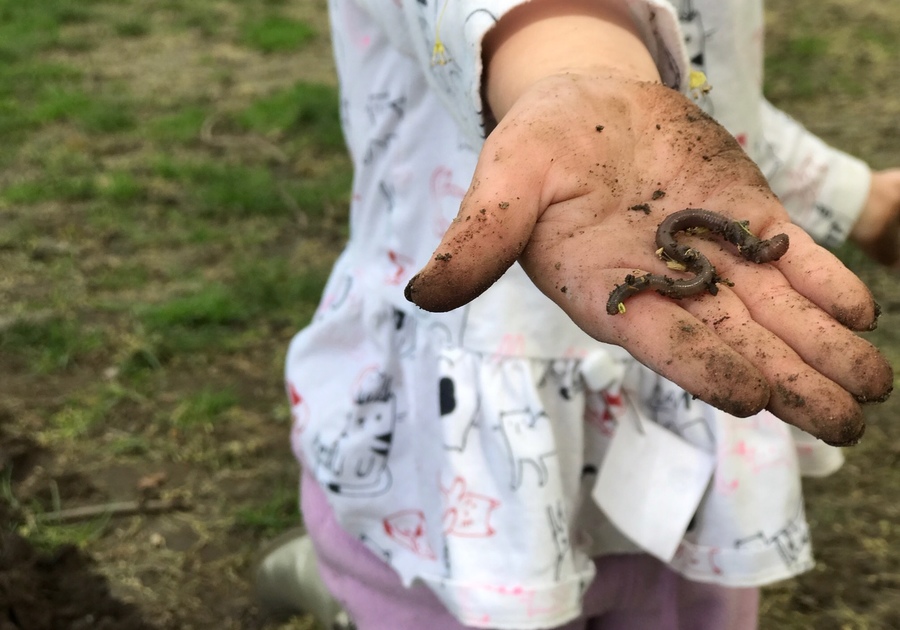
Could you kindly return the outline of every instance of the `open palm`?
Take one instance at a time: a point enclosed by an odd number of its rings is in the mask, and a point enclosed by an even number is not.
[[[561,75],[541,81],[520,98],[485,142],[469,192],[431,262],[409,283],[407,297],[426,310],[443,311],[463,305],[485,290],[517,259],[535,284],[593,338],[625,347],[634,357],[704,401],[735,415],[748,416],[763,408],[832,444],[849,444],[858,439],[864,427],[860,402],[884,399],[892,386],[892,369],[874,347],[851,331],[873,328],[877,309],[867,288],[831,254],[813,243],[790,219],[756,167],[727,132],[678,93],[663,86],[580,75]],[[612,316],[605,311],[609,292],[629,274],[646,272],[675,274],[656,256],[655,228],[668,214],[687,207],[703,207],[748,223],[762,239],[784,232],[790,236],[790,249],[777,263],[756,265],[737,256],[734,247],[699,235],[687,236],[734,286],[721,286],[718,294],[674,300],[651,291],[629,298],[625,313]]]

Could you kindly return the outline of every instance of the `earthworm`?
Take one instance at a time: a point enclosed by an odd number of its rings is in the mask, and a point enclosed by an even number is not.
[[[749,261],[760,264],[776,261],[788,250],[789,237],[783,233],[766,240],[759,239],[750,232],[748,221],[735,221],[715,212],[703,209],[689,208],[670,214],[658,227],[655,240],[659,248],[658,252],[670,260],[680,264],[695,275],[689,279],[674,279],[663,275],[649,274],[641,276],[627,275],[623,284],[617,285],[610,294],[607,304],[607,313],[613,315],[625,311],[624,300],[642,290],[653,289],[664,296],[677,299],[694,295],[707,291],[712,295],[716,295],[718,291],[717,283],[721,281],[714,267],[701,252],[689,246],[676,243],[675,234],[682,231],[698,228],[703,228],[717,234],[736,246],[740,254]]]

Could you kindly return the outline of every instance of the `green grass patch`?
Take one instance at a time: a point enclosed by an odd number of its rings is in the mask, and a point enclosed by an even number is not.
[[[203,389],[189,397],[177,405],[171,416],[171,423],[176,427],[183,429],[195,427],[209,427],[215,425],[222,415],[238,403],[238,398],[233,392],[226,390]]]
[[[317,218],[329,212],[339,208],[344,211],[349,202],[352,179],[352,170],[348,167],[338,167],[321,177],[304,180],[297,185],[293,195],[298,208],[312,218]]]
[[[50,122],[67,121],[74,123],[86,131],[97,133],[114,133],[130,130],[136,126],[136,120],[131,103],[119,97],[112,97],[87,93],[79,89],[73,89],[50,87],[42,94],[38,103],[32,108],[31,119],[38,124],[45,124]]]
[[[797,34],[775,40],[767,51],[765,65],[766,69],[765,92],[774,99],[780,101],[802,101],[837,94],[862,95],[865,90],[866,77],[857,73],[865,71],[865,64],[857,60],[848,62],[846,49],[842,46],[834,46],[832,40],[819,35]]]
[[[259,100],[241,113],[237,118],[237,122],[245,128],[266,135],[277,133],[288,134],[317,149],[325,151],[345,151],[345,146],[338,109],[339,97],[336,87],[315,83],[301,82],[288,89],[281,90]]]
[[[46,552],[57,552],[62,545],[72,545],[78,548],[84,548],[94,541],[102,536],[110,518],[104,515],[90,521],[80,523],[66,524],[39,523],[21,528],[22,532],[35,547]]]
[[[889,23],[868,22],[870,23],[859,24],[856,29],[856,37],[875,44],[889,54],[895,54],[900,53],[900,38],[898,38],[896,25]]]
[[[123,378],[133,380],[139,380],[145,374],[149,372],[158,370],[162,368],[162,364],[149,343],[141,343],[125,355],[119,364],[119,373]]]
[[[254,316],[271,318],[287,318],[296,322],[298,326],[304,325],[318,303],[330,269],[326,263],[320,266],[294,269],[286,258],[278,256],[270,256],[239,264],[232,288],[233,294]]]
[[[92,106],[92,97],[80,90],[72,90],[49,87],[42,96],[41,101],[32,110],[32,118],[36,123],[41,124],[66,120],[70,120]]]
[[[197,292],[189,295],[173,299],[165,303],[148,308],[142,313],[141,320],[152,330],[164,330],[174,326],[197,328],[212,325],[229,325],[245,322],[249,315],[229,289],[221,284],[210,284]]]
[[[319,218],[338,209],[344,213],[349,202],[352,179],[352,169],[347,158],[341,155],[322,176],[303,178],[279,175],[271,169],[261,166],[230,165],[217,162],[176,162],[166,157],[158,159],[154,167],[154,174],[181,186],[187,198],[183,207],[202,219],[217,219],[261,217],[275,218],[293,216],[299,211],[309,218]],[[203,242],[216,232],[212,226],[195,225],[194,236],[188,239],[193,242]]]
[[[91,288],[95,290],[118,291],[139,288],[145,285],[149,279],[149,272],[146,266],[142,263],[126,261],[122,264],[94,271],[89,279]]]
[[[85,406],[80,405],[76,406],[68,406],[51,417],[51,430],[55,436],[64,440],[73,440],[87,436],[91,430],[103,423],[105,410],[103,406],[97,407],[90,405]]]
[[[140,314],[141,321],[151,331],[163,331],[178,327],[193,329],[212,327],[234,327],[272,318],[280,318],[304,311],[311,313],[320,298],[329,270],[327,264],[312,268],[294,269],[284,257],[273,255],[239,263],[234,281],[227,285],[219,283],[208,285],[195,293],[173,299],[161,304],[145,308]]]
[[[191,182],[199,186],[194,190],[201,213],[207,216],[283,216],[291,213],[291,205],[280,190],[280,185],[270,169],[260,166],[237,166],[214,163],[208,163],[191,170],[189,177]]]
[[[271,537],[299,524],[300,520],[296,485],[274,487],[265,501],[246,506],[237,510],[235,514],[235,524],[238,528],[248,530],[262,538]]]
[[[0,0],[0,62],[14,62],[51,48],[58,41],[61,16],[58,12],[60,2],[50,0],[39,2],[23,2],[15,0]]]
[[[803,34],[777,41],[767,50],[765,66],[766,70],[765,91],[770,94],[776,94],[781,98],[803,99],[815,96],[832,81],[833,77],[819,75],[827,57],[828,49],[828,40],[819,36]]]
[[[293,210],[289,195],[270,169],[260,166],[232,165],[214,161],[194,162],[177,162],[162,157],[155,166],[155,173],[165,178],[183,184],[189,196],[189,204],[200,216],[209,217],[288,216]]]
[[[6,116],[15,115],[16,121],[5,120],[0,116],[0,133],[13,128],[13,124],[28,127],[33,127],[40,122],[33,109],[36,103],[40,103],[46,94],[53,98],[56,92],[67,90],[74,90],[83,77],[83,73],[75,67],[60,63],[32,60],[6,65],[0,63],[0,106],[4,109]]]
[[[4,151],[0,160],[10,159],[16,154],[12,149],[23,141],[31,131],[39,127],[40,121],[36,118],[34,109],[42,94],[51,89],[72,88],[81,78],[81,72],[67,65],[30,60],[8,65],[0,62],[0,139],[4,144]]]
[[[152,353],[164,368],[169,367],[176,358],[194,359],[193,355],[217,355],[226,356],[242,350],[252,342],[259,343],[259,333],[244,327],[237,330],[234,326],[214,325],[198,327],[174,326],[151,337],[153,342]]]
[[[82,389],[61,409],[51,416],[45,432],[52,439],[68,442],[84,438],[100,430],[115,414],[117,406],[130,401],[140,401],[139,395],[117,383],[101,381],[93,387]]]
[[[182,108],[177,112],[160,116],[150,121],[145,128],[149,137],[165,143],[180,144],[190,143],[198,138],[203,123],[210,113],[207,108],[195,105]]]
[[[163,303],[137,308],[137,316],[146,333],[148,341],[141,354],[129,359],[127,372],[132,375],[167,364],[173,357],[208,351],[233,352],[249,344],[259,343],[260,337],[269,334],[267,323],[299,327],[305,325],[313,315],[328,275],[327,261],[321,265],[296,269],[282,256],[271,255],[237,263],[235,277],[229,284],[219,283],[210,284],[192,294],[173,298]]]
[[[6,66],[0,64],[0,96],[12,97],[19,101],[35,98],[51,86],[65,86],[74,87],[83,77],[83,72],[73,66],[56,62],[49,62],[37,60],[28,60]]]
[[[126,457],[131,456],[139,456],[147,454],[151,449],[151,444],[147,439],[139,435],[127,436],[114,439],[109,445],[109,450],[113,455]]]
[[[56,45],[57,48],[67,53],[85,53],[97,49],[100,43],[96,38],[88,35],[75,35],[61,38]]]
[[[96,200],[102,200],[118,206],[133,203],[144,199],[146,194],[143,184],[129,173],[118,171],[97,175],[87,172],[76,164],[50,166],[35,179],[13,182],[0,192],[0,198],[12,203],[26,205],[55,200],[69,203]],[[122,220],[121,213],[118,213],[117,220]]]
[[[51,318],[43,321],[23,319],[12,324],[0,331],[0,353],[17,356],[25,360],[34,372],[46,373],[65,369],[71,366],[80,358],[101,347],[103,338],[99,331],[88,329],[73,319],[61,318]]]
[[[145,199],[146,193],[143,183],[130,173],[122,171],[111,171],[98,177],[97,186],[100,197],[114,204],[130,204]]]
[[[133,38],[144,37],[150,33],[150,25],[143,21],[136,19],[132,20],[128,20],[115,24],[114,29],[118,36],[128,38]]]
[[[28,113],[20,103],[13,99],[0,96],[0,136],[5,144],[5,149],[0,157],[0,165],[6,166],[12,160],[15,153],[13,149],[21,144],[28,137],[28,129],[31,125]]]
[[[96,4],[96,0],[44,0],[29,2],[17,0],[0,0],[0,61],[10,62],[23,60],[54,47],[59,43],[60,29],[64,25],[86,23],[95,17],[89,5]]]
[[[159,4],[171,13],[173,22],[178,27],[184,29],[195,30],[205,37],[211,38],[221,33],[223,25],[229,22],[228,15],[217,3],[194,0],[165,0]]]
[[[94,199],[98,196],[98,189],[94,177],[80,174],[44,173],[39,179],[14,183],[0,192],[0,197],[12,203],[25,205],[38,203],[51,200],[57,200],[65,202],[76,202]]]
[[[241,28],[241,42],[245,45],[266,53],[285,52],[297,50],[316,37],[316,30],[305,22],[278,16],[268,16],[261,19],[253,18],[244,23]]]

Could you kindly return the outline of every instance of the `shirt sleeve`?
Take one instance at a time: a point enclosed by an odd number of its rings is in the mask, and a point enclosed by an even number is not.
[[[795,120],[766,101],[762,101],[761,117],[764,146],[758,164],[794,222],[804,229],[820,244],[827,247],[837,247],[846,240],[867,199],[871,181],[871,171],[864,162],[848,154],[829,146]]]
[[[481,86],[482,72],[482,41],[487,32],[510,10],[526,2],[522,0],[358,0],[387,33],[396,46],[417,60],[429,83],[459,124],[469,141],[478,146],[487,133]],[[690,71],[676,13],[670,2],[663,0],[626,0],[644,43],[651,54],[665,84],[680,91],[685,91]],[[398,2],[403,18],[397,19]]]

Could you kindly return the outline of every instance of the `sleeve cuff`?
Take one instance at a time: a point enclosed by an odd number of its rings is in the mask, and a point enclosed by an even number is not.
[[[817,202],[818,209],[830,211],[833,224],[821,238],[816,239],[827,247],[837,247],[846,241],[861,212],[868,197],[871,184],[871,170],[865,162],[838,150],[829,148],[831,154],[829,162],[829,173],[824,183]]]
[[[771,151],[767,162],[761,162],[760,167],[768,173],[769,183],[794,221],[823,246],[833,248],[843,244],[857,220],[868,195],[872,172],[864,162],[848,154],[829,146],[795,120],[763,100],[761,113],[765,140]]]

